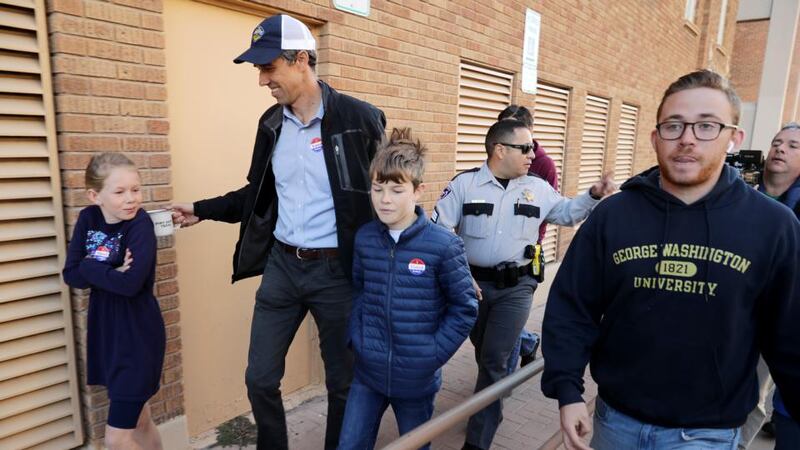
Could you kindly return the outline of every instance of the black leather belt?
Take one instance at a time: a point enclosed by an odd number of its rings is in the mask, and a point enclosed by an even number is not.
[[[502,263],[493,268],[487,268],[470,265],[470,270],[474,279],[479,281],[494,282],[496,287],[500,289],[517,286],[520,277],[532,275],[531,268],[529,264],[522,266],[517,266],[516,263]]]
[[[338,257],[338,248],[300,248],[286,244],[280,241],[276,241],[280,247],[282,247],[286,253],[293,254],[298,260],[313,260],[320,259],[324,257]]]

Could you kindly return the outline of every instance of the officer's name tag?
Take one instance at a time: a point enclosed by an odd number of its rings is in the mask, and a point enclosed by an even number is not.
[[[482,199],[472,199],[474,200],[470,200],[469,203],[485,203],[486,201]]]

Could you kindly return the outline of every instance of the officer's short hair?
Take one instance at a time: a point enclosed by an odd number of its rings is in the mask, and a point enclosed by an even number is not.
[[[528,130],[529,128],[525,123],[518,120],[506,119],[497,122],[490,127],[485,138],[485,149],[490,158],[493,154],[495,144],[502,143],[508,143],[510,139],[512,139],[517,129],[522,128]]]
[[[662,109],[666,99],[671,95],[684,90],[699,88],[708,88],[720,91],[726,95],[732,110],[732,121],[734,125],[738,125],[741,109],[741,100],[726,78],[715,72],[707,69],[703,69],[687,74],[681,77],[670,85],[664,93],[658,107],[656,121],[660,120]]]
[[[524,106],[512,104],[505,108],[498,116],[497,120],[514,119],[523,122],[529,129],[533,127],[533,117],[529,109]]]
[[[371,180],[375,180],[379,183],[385,183],[389,181],[400,183],[411,181],[415,189],[422,183],[425,169],[424,156],[428,149],[418,140],[412,137],[411,128],[394,128],[388,140],[384,140],[380,146],[370,166],[369,176]]]

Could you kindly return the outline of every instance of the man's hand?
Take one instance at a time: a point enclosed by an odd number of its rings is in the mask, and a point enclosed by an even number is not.
[[[116,270],[123,273],[130,269],[130,267],[133,261],[132,252],[128,249],[126,249],[123,264],[115,269]]]
[[[477,282],[473,277],[472,282],[474,290],[475,289],[477,300],[480,301],[482,300],[482,291]]]
[[[606,172],[601,178],[601,179],[594,183],[590,189],[590,195],[595,198],[603,198],[615,192],[617,189],[616,183],[613,180],[612,176],[612,172]]]
[[[591,432],[592,426],[585,403],[581,402],[565,405],[560,408],[560,417],[562,434],[564,445],[567,450],[591,450],[591,448],[581,439],[586,436]]]
[[[183,228],[191,226],[199,222],[199,218],[194,213],[194,208],[193,203],[174,203],[167,208],[172,210],[172,215],[173,223]]]

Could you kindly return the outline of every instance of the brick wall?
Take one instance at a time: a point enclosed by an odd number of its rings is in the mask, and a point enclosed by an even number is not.
[[[757,101],[766,48],[769,19],[736,23],[736,35],[733,50],[733,58],[735,62],[731,67],[731,80],[743,102],[753,102]]]
[[[640,107],[634,165],[634,173],[655,164],[649,138],[661,93],[674,78],[697,68],[711,66],[726,72],[733,41],[732,35],[719,50],[715,45],[721,0],[699,0],[697,24],[686,24],[683,18],[684,4],[681,0],[643,2],[636,0],[576,0],[556,2],[507,0],[491,2],[479,0],[373,0],[368,19],[330,8],[328,0],[274,0],[260,4],[319,22],[319,75],[334,87],[375,104],[386,112],[390,126],[411,126],[430,149],[425,205],[430,208],[447,181],[454,175],[458,103],[459,64],[461,60],[515,73],[514,102],[533,107],[536,96],[522,93],[519,86],[526,7],[542,14],[538,75],[542,81],[572,89],[562,188],[567,195],[576,194],[586,94],[612,99],[605,168],[614,169],[620,107],[623,102]],[[84,203],[80,173],[92,151],[128,151],[142,168],[148,205],[157,206],[171,199],[166,95],[161,8],[161,0],[121,0],[111,3],[88,0],[48,0],[59,136],[68,220],[73,224],[76,212]],[[159,420],[181,412],[180,349],[173,243],[166,241],[160,251],[158,291],[169,323],[170,351],[156,410]],[[86,390],[85,402],[92,427],[102,422],[103,394]],[[85,299],[76,295],[75,308],[79,328],[85,319]],[[736,16],[738,0],[729,1],[728,27]],[[562,253],[571,239],[571,232],[562,232]],[[198,65],[220,63],[204,60],[198,54]],[[101,431],[92,429],[90,437],[98,438]],[[247,8],[247,3],[236,1],[236,8]]]
[[[114,3],[88,0],[51,0],[47,3],[60,161],[62,172],[65,213],[69,236],[81,207],[87,206],[82,173],[93,153],[107,151],[125,152],[139,167],[143,181],[145,206],[149,209],[161,206],[172,199],[166,96],[162,4],[160,0],[119,0]],[[152,412],[157,423],[183,413],[181,374],[181,347],[175,257],[171,237],[159,241],[156,291],[167,327],[167,354],[165,359],[161,390],[151,401]],[[104,389],[85,386],[85,375],[81,373],[81,392],[88,438],[95,443],[103,437],[108,404]],[[73,311],[76,327],[81,371],[85,365],[85,329],[88,298],[85,291],[73,291]]]

